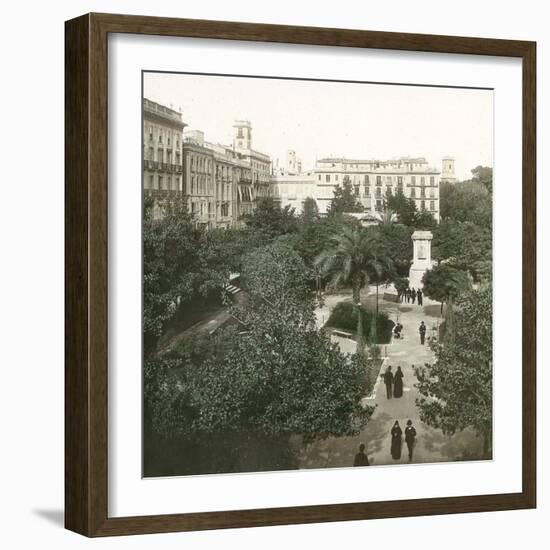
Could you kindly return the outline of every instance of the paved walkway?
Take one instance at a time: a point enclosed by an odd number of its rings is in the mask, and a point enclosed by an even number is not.
[[[398,319],[404,326],[403,332],[404,338],[381,347],[382,354],[385,359],[382,371],[390,363],[394,372],[400,365],[404,375],[404,392],[401,398],[387,399],[384,383],[379,383],[376,389],[375,396],[363,401],[368,404],[377,405],[376,411],[368,424],[357,437],[332,437],[303,447],[298,438],[293,440],[294,450],[298,458],[300,468],[351,467],[360,442],[367,445],[367,453],[372,465],[404,464],[408,462],[407,449],[404,442],[400,461],[392,459],[390,452],[390,431],[396,419],[404,431],[406,420],[411,419],[417,431],[417,444],[414,451],[413,463],[438,462],[475,459],[482,454],[482,442],[469,430],[459,433],[451,437],[443,435],[441,431],[424,425],[420,420],[415,401],[419,394],[414,385],[416,381],[413,365],[421,365],[432,360],[433,355],[427,344],[422,346],[419,339],[418,327],[423,319],[428,328],[427,337],[431,332],[431,328],[436,330],[439,322],[439,304],[425,300],[423,307],[413,304],[398,304],[379,299],[380,310],[386,312],[394,322]],[[370,309],[374,309],[375,295],[370,294],[362,302]],[[338,301],[338,297],[332,296],[331,301]]]

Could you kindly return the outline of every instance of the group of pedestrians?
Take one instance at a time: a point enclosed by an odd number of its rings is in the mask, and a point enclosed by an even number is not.
[[[403,431],[400,426],[398,420],[396,420],[391,430],[391,447],[390,449],[391,455],[394,460],[401,460],[403,435]],[[413,425],[412,420],[408,419],[406,424],[405,433],[405,440],[408,450],[408,458],[409,462],[412,462],[414,448],[416,440],[416,430]]]
[[[387,399],[395,398],[399,398],[403,396],[403,380],[404,376],[400,366],[398,366],[394,375],[391,365],[389,365],[386,370],[382,376],[384,383],[386,387],[386,391]]]
[[[413,288],[408,288],[404,290],[400,296],[400,301],[403,302],[415,304],[415,301],[419,306],[423,306],[423,293],[421,289],[417,289]]]
[[[400,426],[398,420],[396,420],[390,432],[391,438],[391,444],[390,449],[391,455],[394,460],[401,460],[403,437],[403,431]],[[416,442],[417,432],[413,425],[412,420],[408,419],[406,425],[406,427],[404,432],[405,442],[407,446],[408,454],[408,461],[412,463],[413,457],[413,453]],[[368,456],[365,451],[365,444],[361,443],[359,447],[359,451],[355,456],[353,466],[369,466],[370,462]]]

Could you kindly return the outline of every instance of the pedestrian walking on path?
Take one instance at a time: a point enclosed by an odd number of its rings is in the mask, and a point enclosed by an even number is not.
[[[387,399],[391,399],[393,394],[392,389],[393,384],[394,380],[394,376],[391,369],[391,364],[386,370],[383,375],[384,385],[385,383],[386,389]]]
[[[421,290],[422,289],[418,289],[417,294],[417,301],[419,306],[422,306],[423,304],[423,294]]]
[[[391,433],[391,455],[394,460],[398,460],[401,458],[402,442],[402,430],[399,425],[398,421],[396,420],[392,428]]]
[[[414,287],[413,287],[411,291],[411,299],[413,304],[415,303],[416,295],[416,291]]]
[[[411,289],[408,287],[405,292],[406,300],[407,304],[408,303],[410,302],[411,294]]]
[[[407,426],[405,430],[405,439],[408,449],[408,456],[409,462],[412,462],[413,455],[413,451],[416,441],[416,436],[417,434],[410,418],[407,422]]]
[[[402,397],[403,393],[403,378],[404,376],[400,366],[398,366],[396,372],[394,376],[393,389],[393,397],[398,398]]]
[[[368,457],[365,452],[365,444],[361,443],[359,447],[359,451],[355,456],[354,462],[353,466],[355,467],[366,466],[370,466],[369,462]]]
[[[419,327],[420,341],[421,345],[423,345],[425,344],[425,340],[426,328],[424,321],[422,321]]]

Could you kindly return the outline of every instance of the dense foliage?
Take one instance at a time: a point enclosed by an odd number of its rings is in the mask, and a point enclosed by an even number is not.
[[[451,434],[469,427],[473,428],[479,436],[483,437],[485,457],[490,457],[492,425],[492,290],[491,285],[484,285],[480,290],[466,292],[456,301],[453,313],[453,338],[443,344],[434,344],[435,361],[432,365],[427,364],[417,371],[418,382],[417,386],[421,395],[417,401],[422,421],[437,428],[442,429],[444,433]]]
[[[375,343],[380,344],[388,344],[391,340],[391,336],[394,324],[385,313],[379,313],[376,321],[378,342],[371,342],[372,324],[376,314],[361,307],[362,327],[364,340],[369,344]],[[339,302],[332,311],[326,325],[328,327],[332,327],[356,333],[358,324],[358,306],[349,302]]]
[[[331,202],[328,212],[329,215],[336,215],[346,213],[363,212],[364,208],[354,193],[353,187],[348,176],[345,176],[341,186],[337,185],[332,192],[334,196]]]
[[[209,434],[248,433],[250,437],[285,437],[299,433],[306,441],[330,435],[354,435],[366,423],[374,409],[361,407],[360,399],[369,392],[366,362],[360,355],[347,356],[317,330],[308,284],[308,268],[298,254],[285,244],[276,243],[255,250],[244,256],[242,276],[248,296],[247,304],[231,307],[234,325],[186,341],[186,345],[176,353],[147,360],[145,371],[145,395],[154,431],[165,434],[179,434],[193,440]]]

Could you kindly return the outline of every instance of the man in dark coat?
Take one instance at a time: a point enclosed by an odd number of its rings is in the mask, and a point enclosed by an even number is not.
[[[361,466],[370,466],[369,462],[368,457],[364,451],[365,451],[365,446],[362,442],[359,447],[359,451],[355,456],[353,467]]]
[[[409,287],[405,290],[405,292],[406,302],[409,303],[410,301],[410,297],[411,291]]]
[[[419,327],[420,339],[421,345],[424,345],[425,341],[426,327],[424,321],[422,321]]]
[[[415,303],[416,295],[416,291],[413,286],[413,288],[411,290],[411,299],[413,304]]]
[[[405,430],[405,440],[408,448],[408,452],[409,462],[412,462],[413,451],[416,439],[416,430],[412,425],[412,421],[409,419],[407,422],[407,426]]]
[[[385,386],[386,384],[386,389],[387,399],[391,399],[393,394],[392,389],[394,376],[391,370],[391,366],[388,366],[383,376],[384,382]]]
[[[419,290],[418,288],[417,293],[417,301],[419,306],[422,306],[423,304],[423,294],[420,288]]]

